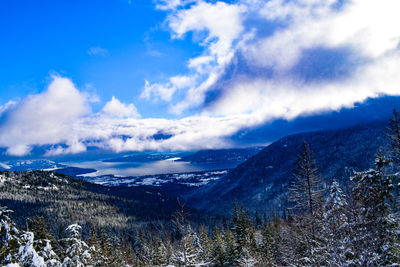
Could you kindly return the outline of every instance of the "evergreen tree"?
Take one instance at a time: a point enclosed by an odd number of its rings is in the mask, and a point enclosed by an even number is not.
[[[391,146],[391,154],[393,158],[397,164],[400,163],[400,117],[399,112],[397,112],[394,108],[393,114],[389,121],[389,124],[387,130],[386,135],[390,142]]]
[[[167,249],[162,240],[160,236],[157,236],[153,242],[152,251],[152,266],[165,266],[167,263]]]
[[[256,258],[250,252],[246,247],[244,247],[239,254],[236,260],[235,259],[236,266],[245,267],[252,267],[256,266],[257,262],[258,262]]]
[[[15,263],[17,260],[17,256],[20,245],[21,245],[20,232],[17,228],[14,222],[11,220],[10,215],[13,211],[6,208],[8,207],[0,207],[0,239],[1,243],[0,252],[0,264],[4,265],[10,263]]]
[[[92,262],[93,262],[95,266],[100,266],[104,263],[102,255],[103,254],[101,248],[100,242],[98,241],[96,228],[95,228],[93,224],[91,226],[90,236],[88,240],[88,245],[92,253]]]
[[[212,257],[213,261],[216,266],[223,266],[225,261],[226,247],[226,245],[224,239],[219,230],[216,226],[213,231],[213,238]]]
[[[22,244],[19,249],[18,255],[18,259],[20,266],[29,267],[44,267],[46,266],[43,257],[39,256],[37,252],[35,250],[33,246],[34,238],[34,234],[31,232],[26,232],[22,234]]]
[[[297,165],[293,173],[294,179],[289,188],[289,200],[293,205],[292,209],[298,213],[304,213],[314,217],[320,212],[322,197],[321,183],[313,153],[311,152],[307,143],[303,140],[302,147],[302,151],[298,154]]]
[[[58,256],[57,255],[53,250],[51,245],[50,240],[45,240],[46,244],[38,253],[39,256],[43,257],[46,266],[49,267],[57,267],[61,266],[61,263]]]
[[[202,252],[202,256],[201,254],[202,260],[203,262],[209,264],[212,262],[212,258],[213,244],[211,238],[209,237],[209,233],[204,225],[202,225],[199,230],[200,244],[201,242]]]
[[[179,245],[175,252],[174,257],[174,262],[179,266],[189,267],[194,266],[202,266],[207,265],[203,261],[201,256],[203,253],[200,241],[197,235],[192,229],[190,225],[187,225],[183,236],[179,243]]]
[[[89,247],[85,242],[81,240],[81,226],[77,224],[72,224],[67,227],[66,231],[68,234],[68,238],[65,239],[65,242],[69,245],[66,251],[67,256],[64,260],[62,266],[65,267],[81,267],[89,265],[92,265],[91,251]]]
[[[324,258],[326,265],[333,266],[343,266],[347,264],[352,257],[353,253],[351,246],[349,246],[350,242],[349,208],[346,200],[346,196],[335,179],[330,186],[329,194],[326,199],[324,204],[323,225],[322,231],[323,243],[325,247]]]
[[[356,173],[352,180],[356,182],[352,192],[357,205],[358,215],[354,231],[355,235],[354,242],[358,258],[358,264],[365,266],[379,265],[380,266],[388,266],[392,264],[397,264],[400,262],[399,251],[399,226],[397,221],[391,211],[391,204],[393,201],[393,193],[394,189],[393,180],[393,176],[386,174],[385,167],[392,161],[379,154],[375,161],[376,168],[367,171]]]
[[[294,179],[290,185],[288,197],[292,205],[294,223],[292,225],[293,229],[292,234],[295,234],[295,238],[292,242],[296,247],[296,254],[300,260],[299,264],[306,265],[321,265],[321,258],[323,254],[321,240],[321,231],[323,193],[320,178],[314,157],[307,143],[303,140],[301,152],[298,154],[297,165],[293,173]]]

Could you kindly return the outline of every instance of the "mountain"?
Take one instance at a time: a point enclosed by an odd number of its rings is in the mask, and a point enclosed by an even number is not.
[[[1,171],[0,176],[0,206],[5,206],[14,211],[13,217],[19,225],[24,225],[26,219],[38,215],[43,216],[54,231],[69,224],[78,223],[87,228],[92,224],[99,228],[103,228],[109,231],[119,232],[130,231],[136,226],[145,224],[154,220],[169,221],[173,213],[178,209],[179,203],[175,200],[156,188],[151,188],[146,186],[124,187],[111,187],[93,184],[88,182],[48,171],[39,171],[17,172]]]
[[[51,160],[45,159],[27,159],[25,160],[12,160],[1,162],[0,163],[0,170],[15,171],[28,171],[42,169],[49,169],[47,170],[61,168],[67,167],[63,164],[57,163]]]
[[[296,164],[297,155],[300,151],[303,140],[307,142],[314,153],[317,165],[325,183],[329,184],[334,177],[345,185],[349,183],[349,177],[356,171],[365,170],[373,166],[375,156],[380,148],[384,148],[388,144],[384,134],[387,121],[378,121],[370,123],[342,129],[295,134],[282,138],[266,147],[260,152],[227,173],[227,175],[216,181],[189,193],[185,197],[188,204],[196,208],[216,211],[231,210],[234,201],[242,203],[252,211],[256,210],[270,214],[275,210],[281,211],[286,204],[287,186],[293,178],[293,170]]]

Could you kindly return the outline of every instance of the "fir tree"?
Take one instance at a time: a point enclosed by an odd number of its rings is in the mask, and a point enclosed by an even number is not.
[[[320,179],[313,154],[310,150],[308,144],[303,140],[302,147],[302,151],[298,155],[297,165],[294,171],[294,180],[291,184],[289,188],[289,200],[293,205],[292,209],[298,213],[305,213],[313,217],[320,211],[320,207],[322,200],[322,196],[321,183]]]
[[[175,252],[174,257],[174,262],[179,266],[189,267],[194,266],[203,266],[207,264],[203,262],[201,255],[203,254],[201,245],[200,241],[197,235],[192,229],[190,225],[186,225],[185,233],[179,243],[179,245]]]
[[[55,252],[53,251],[50,240],[45,240],[46,244],[38,253],[39,256],[43,257],[46,266],[49,267],[57,267],[61,266],[61,263],[59,258]]]
[[[211,238],[209,237],[209,233],[204,225],[202,225],[199,230],[199,236],[202,249],[202,256],[201,254],[202,260],[205,264],[206,263],[210,264],[212,261],[212,256],[213,244]]]
[[[157,236],[153,242],[152,251],[152,266],[165,266],[167,263],[167,249],[162,240],[160,236]]]
[[[68,238],[65,239],[66,243],[69,245],[66,251],[67,256],[64,260],[62,266],[69,267],[82,267],[87,265],[91,265],[92,263],[91,251],[89,247],[85,242],[81,240],[81,226],[77,224],[72,224],[67,227],[66,231],[68,234]]]
[[[386,174],[385,167],[392,161],[379,154],[375,161],[376,168],[367,171],[356,173],[352,180],[356,182],[352,192],[357,205],[358,217],[356,221],[354,241],[358,255],[358,263],[363,266],[382,265],[386,266],[400,262],[399,251],[399,226],[397,221],[391,211],[391,204],[394,198],[393,193],[394,189],[393,180],[393,176]]]
[[[393,114],[389,121],[389,126],[388,124],[386,135],[391,145],[391,151],[390,151],[393,158],[397,164],[400,162],[400,117],[399,112],[397,112],[394,108],[393,113]]]
[[[352,257],[353,252],[351,246],[349,246],[350,240],[349,210],[349,209],[346,197],[336,180],[333,180],[327,197],[324,204],[323,224],[322,233],[322,241],[325,248],[324,254],[326,265],[333,266],[342,266],[347,264]]]
[[[15,263],[17,260],[17,256],[20,245],[21,245],[20,232],[17,228],[14,222],[11,220],[10,215],[13,211],[6,208],[8,207],[0,207],[0,239],[1,243],[0,252],[0,264],[4,265],[10,263]]]
[[[223,266],[225,261],[226,248],[226,244],[225,243],[224,238],[217,227],[215,227],[213,231],[213,239],[212,256],[213,262],[218,266]]]
[[[22,244],[19,249],[18,255],[18,259],[20,266],[29,267],[44,267],[46,266],[43,257],[39,256],[37,252],[35,250],[33,246],[34,238],[34,234],[31,232],[26,232],[22,234]]]

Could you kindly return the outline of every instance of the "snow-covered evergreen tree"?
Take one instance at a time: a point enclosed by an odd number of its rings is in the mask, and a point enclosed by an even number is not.
[[[46,244],[42,249],[43,250],[38,251],[38,255],[40,255],[44,260],[47,267],[60,267],[61,265],[61,261],[60,263],[59,258],[53,250],[51,244],[50,240],[43,240],[47,243]]]
[[[236,260],[235,261],[236,265],[242,267],[255,267],[258,262],[257,260],[252,254],[246,247],[243,247]]]
[[[386,174],[385,167],[392,161],[379,153],[375,161],[376,168],[367,171],[356,173],[352,180],[356,182],[352,192],[356,202],[357,214],[356,223],[354,229],[354,243],[357,254],[356,263],[363,266],[371,266],[375,265],[382,266],[388,266],[392,264],[397,264],[400,262],[399,247],[399,225],[392,213],[392,208],[391,204],[394,197],[393,193],[394,189],[393,180],[393,176]]]
[[[26,267],[43,267],[47,266],[45,263],[44,258],[40,256],[39,255],[35,250],[33,246],[34,238],[34,234],[31,232],[26,232],[22,234],[22,244],[19,249],[18,254],[18,260],[20,265]]]
[[[347,264],[349,259],[351,259],[353,252],[350,243],[349,209],[346,197],[336,180],[334,180],[330,186],[329,193],[325,201],[324,206],[322,237],[322,241],[324,248],[324,259],[327,265],[332,266],[342,266]]]
[[[225,241],[218,228],[216,226],[213,231],[213,239],[212,256],[213,262],[218,266],[223,266],[225,260],[226,246]]]
[[[167,249],[162,240],[160,237],[161,236],[157,236],[153,242],[152,251],[152,265],[157,267],[164,266],[167,264]]]
[[[202,256],[202,261],[205,263],[211,264],[212,260],[213,261],[212,257],[213,245],[211,238],[209,237],[209,233],[206,228],[206,227],[202,225],[199,230],[199,236],[202,249],[202,253],[201,258]]]
[[[187,225],[185,233],[180,242],[179,246],[176,250],[174,255],[174,259],[175,263],[179,266],[183,266],[187,267],[192,266],[204,266],[207,264],[203,262],[202,255],[202,249],[199,238],[196,232],[193,231],[190,225]]]
[[[85,242],[81,240],[81,226],[77,224],[73,224],[66,227],[66,231],[69,237],[64,240],[68,245],[66,252],[67,257],[64,260],[62,266],[65,267],[78,267],[91,266],[92,262],[91,251],[89,247]]]
[[[1,244],[0,251],[0,264],[4,265],[17,262],[19,248],[21,245],[20,232],[17,228],[14,222],[11,220],[10,215],[12,212],[12,210],[8,210],[7,207],[0,207],[0,240]]]
[[[390,119],[386,135],[388,138],[390,142],[391,146],[391,155],[397,163],[400,163],[400,117],[399,112],[395,111],[394,109],[392,117]]]

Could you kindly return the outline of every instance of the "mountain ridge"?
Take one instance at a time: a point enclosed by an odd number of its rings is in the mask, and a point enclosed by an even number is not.
[[[285,210],[287,187],[293,177],[292,173],[296,163],[296,158],[301,148],[303,140],[307,142],[314,153],[317,165],[325,183],[329,184],[333,177],[345,185],[349,183],[349,177],[356,171],[362,171],[373,166],[375,156],[379,149],[384,149],[387,145],[385,134],[387,120],[381,120],[351,127],[329,130],[302,133],[286,136],[274,142],[249,159],[228,172],[228,174],[220,179],[185,196],[186,202],[196,208],[219,211],[232,208],[232,203],[236,201],[243,204],[252,211],[258,210],[270,214],[275,210]]]

